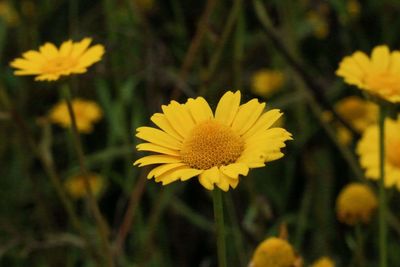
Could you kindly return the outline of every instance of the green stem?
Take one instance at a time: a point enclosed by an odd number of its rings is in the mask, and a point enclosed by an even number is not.
[[[384,166],[385,162],[385,149],[384,145],[385,135],[384,123],[386,115],[386,108],[382,105],[380,106],[379,123],[379,141],[380,169],[379,192],[379,257],[380,255],[379,263],[380,261],[379,267],[387,267],[387,237],[386,214],[386,195],[384,182],[385,174]]]
[[[87,195],[88,204],[92,212],[97,225],[97,230],[99,234],[106,264],[109,267],[113,267],[114,263],[112,254],[108,238],[108,226],[101,213],[96,199],[92,191],[88,175],[89,175],[86,165],[85,160],[83,149],[78,130],[77,125],[75,114],[73,109],[71,97],[71,91],[69,86],[65,85],[63,89],[66,100],[68,111],[71,121],[73,139],[73,143],[76,151],[81,172],[84,179],[84,184]]]
[[[214,212],[214,216],[216,227],[217,239],[218,261],[218,267],[225,267],[227,266],[226,259],[226,251],[225,236],[224,221],[223,210],[222,193],[220,189],[217,188],[213,190],[213,200]]]
[[[363,267],[365,266],[364,253],[363,247],[363,243],[362,226],[361,224],[357,224],[355,227],[356,237],[357,246],[356,247],[356,253],[357,265],[355,266]]]

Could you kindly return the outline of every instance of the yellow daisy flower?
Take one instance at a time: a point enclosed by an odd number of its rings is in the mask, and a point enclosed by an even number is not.
[[[385,121],[385,186],[388,187],[396,186],[400,191],[400,157],[399,153],[400,149],[400,118],[393,120],[388,118]],[[366,169],[366,177],[375,180],[380,179],[379,150],[379,126],[375,124],[366,129],[361,138],[357,146],[357,150],[356,151],[360,158],[360,163],[362,167]]]
[[[312,267],[335,267],[335,265],[333,261],[333,260],[328,257],[321,257],[321,258],[315,261],[311,266]]]
[[[197,176],[200,183],[207,189],[212,190],[216,184],[222,190],[227,191],[229,187],[236,188],[239,181],[239,175],[247,175],[250,168],[264,167],[266,162],[277,160],[285,155],[280,151],[285,145],[285,141],[292,139],[291,134],[282,128],[271,128],[283,113],[276,109],[264,113],[265,103],[259,103],[256,98],[240,106],[241,95],[240,91],[225,93],[220,100],[214,114],[204,98],[189,99],[184,105],[173,101],[168,105],[162,105],[163,113],[155,113],[150,119],[161,129],[150,127],[138,127],[136,136],[148,142],[137,145],[139,151],[149,151],[157,154],[144,157],[136,161],[133,165],[145,166],[159,163],[148,175],[149,180],[154,177],[156,181],[165,185],[178,180],[184,181]]]
[[[365,90],[370,93],[391,102],[400,102],[400,51],[396,51],[390,52],[388,47],[385,45],[374,47],[370,59],[365,53],[358,51],[349,56],[345,57],[340,63],[339,67],[336,74],[344,79],[348,84],[355,85],[359,88]]]
[[[92,40],[89,38],[84,38],[82,41],[78,42],[67,41],[62,44],[59,49],[52,43],[46,43],[40,47],[38,51],[31,50],[24,53],[21,58],[17,58],[10,63],[11,66],[17,69],[14,73],[16,75],[36,75],[35,80],[40,81],[46,80],[49,81],[53,81],[57,80],[62,76],[66,76],[74,74],[81,74],[86,72],[88,67],[101,60],[102,57],[105,51],[103,45],[96,45],[89,48]]]
[[[341,190],[337,198],[336,205],[336,209],[338,220],[345,224],[353,226],[359,223],[368,223],[372,215],[377,207],[377,199],[373,191],[367,186],[361,183],[351,183]]]
[[[253,92],[254,93],[260,96],[267,97],[268,97],[277,91],[282,88],[284,81],[284,76],[282,72],[280,71],[266,69],[262,69],[254,73],[251,79],[251,84],[252,84],[251,88]]]
[[[64,182],[64,186],[66,190],[71,197],[75,199],[80,199],[85,197],[86,195],[86,189],[84,179],[85,178],[81,175],[77,175],[69,178]],[[95,197],[99,197],[104,190],[105,186],[105,182],[104,180],[101,176],[94,174],[90,174],[88,177],[89,182],[92,192]]]
[[[72,102],[72,108],[74,112],[76,118],[77,128],[79,132],[86,133],[90,133],[93,131],[94,123],[98,122],[102,117],[102,111],[100,107],[96,102],[80,99],[74,99]],[[49,113],[48,117],[51,122],[60,125],[61,127],[68,128],[72,125],[68,110],[67,104],[65,101],[61,101],[52,108]]]
[[[296,255],[294,250],[290,244],[286,240],[279,238],[271,237],[259,244],[254,253],[249,267],[291,267],[295,266],[296,260]]]

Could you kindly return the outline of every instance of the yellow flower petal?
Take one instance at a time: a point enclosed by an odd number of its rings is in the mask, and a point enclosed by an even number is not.
[[[240,107],[236,115],[232,124],[232,129],[238,132],[239,136],[246,132],[249,128],[251,128],[260,116],[263,111],[265,107],[265,103],[259,103],[258,100],[254,99],[246,103],[241,106]]]
[[[181,143],[170,135],[158,129],[150,127],[138,127],[136,136],[139,138],[149,142],[169,148],[175,150],[179,150],[181,147]]]
[[[217,106],[215,114],[215,119],[220,122],[228,126],[230,126],[232,123],[234,119],[239,108],[241,95],[239,90],[238,92],[233,93],[229,91],[229,92],[225,93],[220,100]]]
[[[219,178],[220,174],[218,168],[219,167],[213,167],[213,168],[206,170],[202,173],[199,176],[199,181],[205,188],[209,190],[213,190],[214,188],[214,183],[215,183],[219,182]]]
[[[180,156],[180,155],[179,151],[167,148],[163,146],[157,145],[153,143],[142,143],[136,146],[136,147],[138,151],[147,151],[159,153],[174,156]]]
[[[139,165],[139,167],[156,164],[169,163],[178,163],[182,161],[177,157],[175,157],[167,155],[152,155],[150,156],[146,156],[141,158],[134,162],[134,165]]]
[[[206,102],[204,98],[200,97],[199,97],[195,99],[189,99],[186,105],[187,105],[188,108],[195,122],[195,123],[199,123],[203,121],[208,120],[213,118],[213,114],[211,109],[207,102]]]

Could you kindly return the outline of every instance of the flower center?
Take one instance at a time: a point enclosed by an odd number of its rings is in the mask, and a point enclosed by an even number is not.
[[[233,131],[230,127],[223,125],[218,122],[211,120],[200,123],[194,127],[189,136],[184,142],[181,152],[182,161],[193,168],[206,170],[215,166],[227,165],[235,162],[242,152],[244,147],[244,143],[240,136]]]
[[[398,76],[394,74],[386,72],[373,72],[368,74],[365,78],[365,82],[369,88],[376,91],[381,94],[385,96],[391,96],[396,95],[400,93],[400,80]]]
[[[397,167],[400,168],[400,140],[394,140],[390,142],[387,142],[385,146],[386,150],[386,155],[388,162]]]
[[[45,63],[43,64],[42,68],[42,72],[47,73],[55,73],[59,72],[66,71],[73,67],[77,64],[77,60],[74,59],[69,57],[55,57],[57,58],[50,59]]]

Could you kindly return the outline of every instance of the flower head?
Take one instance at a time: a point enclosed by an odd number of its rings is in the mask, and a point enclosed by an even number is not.
[[[85,185],[84,176],[80,175],[76,175],[69,178],[64,182],[64,186],[66,190],[71,197],[75,199],[80,199],[85,197],[86,195],[86,189]],[[90,187],[94,196],[99,197],[104,190],[105,186],[105,183],[103,178],[98,175],[94,174],[90,174],[88,177]]]
[[[280,238],[271,237],[259,244],[254,253],[249,267],[293,267],[296,262],[296,257],[295,252],[291,245],[285,240]]]
[[[284,76],[282,72],[280,71],[266,69],[262,69],[254,73],[251,79],[252,87],[252,91],[256,94],[264,97],[268,97],[280,89],[281,89],[284,82]]]
[[[363,184],[359,183],[351,183],[341,190],[337,198],[336,204],[336,208],[338,220],[348,225],[355,225],[359,223],[368,223],[373,213],[377,207],[377,199],[373,191],[367,186]]]
[[[82,41],[78,42],[67,41],[62,44],[59,49],[53,43],[46,43],[40,47],[38,51],[31,50],[24,53],[21,58],[17,58],[10,63],[11,66],[17,69],[14,73],[16,75],[36,75],[35,80],[40,81],[46,80],[49,81],[53,81],[57,80],[62,76],[68,76],[74,74],[81,74],[86,72],[88,67],[101,60],[102,56],[105,51],[103,45],[96,45],[89,48],[91,42],[91,38],[84,38]]]
[[[340,63],[339,68],[336,72],[338,76],[343,77],[348,84],[355,85],[359,88],[368,92],[373,95],[376,95],[390,102],[400,102],[400,51],[396,51],[390,52],[388,47],[385,45],[374,47],[370,59],[365,53],[358,51],[349,56],[345,57]]]
[[[388,187],[396,186],[400,191],[400,158],[399,154],[400,148],[400,117],[396,120],[388,119],[385,120],[385,142],[384,140],[385,148],[385,186]],[[379,130],[378,125],[374,124],[367,128],[363,134],[362,137],[357,145],[356,151],[360,158],[360,164],[366,171],[366,177],[374,180],[378,180],[380,176],[379,173],[380,168],[379,159]]]
[[[321,257],[312,264],[311,267],[335,267],[335,265],[333,261],[333,260],[328,257]]]
[[[72,102],[72,108],[75,114],[78,131],[84,133],[89,133],[93,131],[93,127],[94,123],[98,122],[102,117],[102,111],[97,102],[80,99],[74,99]],[[64,100],[55,105],[50,111],[48,116],[50,121],[61,126],[62,127],[67,128],[71,127],[71,121],[68,110],[67,104]]]
[[[214,115],[205,98],[189,99],[184,105],[173,101],[168,105],[162,107],[163,113],[155,113],[150,119],[161,129],[150,127],[138,127],[136,136],[148,142],[137,145],[139,151],[149,151],[157,154],[143,157],[137,160],[134,165],[144,166],[158,164],[148,175],[149,179],[155,177],[156,181],[165,185],[178,180],[184,181],[198,176],[199,181],[206,189],[213,190],[215,185],[227,192],[230,187],[235,188],[239,181],[239,175],[247,175],[250,168],[264,167],[266,162],[277,160],[285,155],[280,151],[285,145],[285,141],[292,139],[291,134],[282,128],[270,128],[282,114],[276,109],[264,113],[265,103],[260,103],[254,99],[240,106],[241,93],[237,92],[226,92],[219,102]]]

